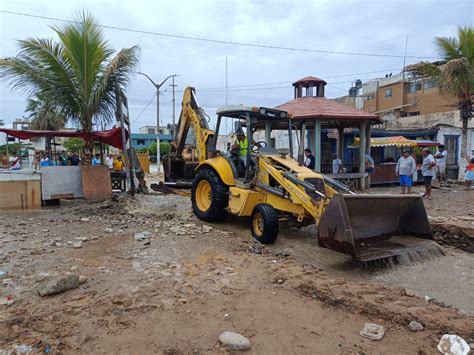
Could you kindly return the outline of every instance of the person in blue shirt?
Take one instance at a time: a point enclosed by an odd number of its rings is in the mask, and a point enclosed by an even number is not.
[[[94,166],[101,165],[100,155],[98,154],[96,154],[94,158],[92,160],[92,165]]]

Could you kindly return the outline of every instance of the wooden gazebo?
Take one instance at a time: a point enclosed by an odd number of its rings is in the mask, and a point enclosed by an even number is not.
[[[323,128],[337,130],[337,137],[344,137],[344,128],[355,128],[360,131],[359,158],[359,174],[352,174],[352,178],[360,179],[360,187],[364,188],[365,184],[364,179],[366,175],[365,170],[365,154],[370,151],[371,125],[383,123],[377,115],[344,105],[333,100],[329,100],[324,97],[325,81],[316,77],[308,76],[293,83],[294,89],[294,99],[278,106],[276,108],[289,112],[292,116],[292,121],[298,126],[301,135],[300,142],[306,142],[306,146],[312,150],[316,158],[315,171],[321,171],[321,133]],[[344,148],[344,139],[338,139],[337,150],[340,159],[343,160]],[[303,155],[304,144],[300,144],[299,158]]]

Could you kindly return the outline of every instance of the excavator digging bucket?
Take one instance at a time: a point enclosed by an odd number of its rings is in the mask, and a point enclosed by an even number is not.
[[[320,246],[348,254],[363,261],[367,261],[391,257],[413,251],[421,252],[425,249],[432,247],[432,233],[421,196],[412,195],[386,195],[364,194],[351,195],[347,194],[340,194],[332,197],[320,221],[318,240]]]

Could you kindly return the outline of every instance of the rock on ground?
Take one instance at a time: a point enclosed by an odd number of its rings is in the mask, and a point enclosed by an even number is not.
[[[442,336],[442,337],[437,347],[439,351],[445,355],[466,355],[470,352],[470,348],[467,342],[459,336],[450,334],[446,334]]]
[[[415,331],[420,331],[424,330],[424,326],[418,322],[416,321],[411,321],[409,324],[409,329],[412,331],[417,332]]]
[[[219,337],[219,340],[222,345],[231,350],[240,351],[245,351],[250,349],[251,348],[251,344],[249,339],[237,333],[232,332],[228,331],[224,331]]]
[[[364,328],[360,331],[360,335],[363,337],[373,340],[381,340],[383,337],[385,333],[385,329],[383,326],[371,323],[365,323]]]
[[[60,293],[64,292],[68,290],[74,289],[78,287],[80,282],[79,280],[79,276],[74,274],[69,275],[56,279],[41,283],[37,289],[39,295],[43,297]]]

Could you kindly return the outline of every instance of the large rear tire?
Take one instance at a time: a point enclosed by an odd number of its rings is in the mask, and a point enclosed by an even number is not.
[[[252,213],[252,220],[251,229],[253,237],[258,241],[263,244],[270,244],[274,243],[277,238],[279,231],[278,213],[271,205],[267,204],[258,204],[254,209]]]
[[[209,222],[216,222],[223,221],[227,214],[226,208],[227,208],[229,199],[228,188],[221,180],[214,170],[207,168],[202,168],[197,174],[192,184],[191,197],[193,210],[196,216],[200,219]]]

